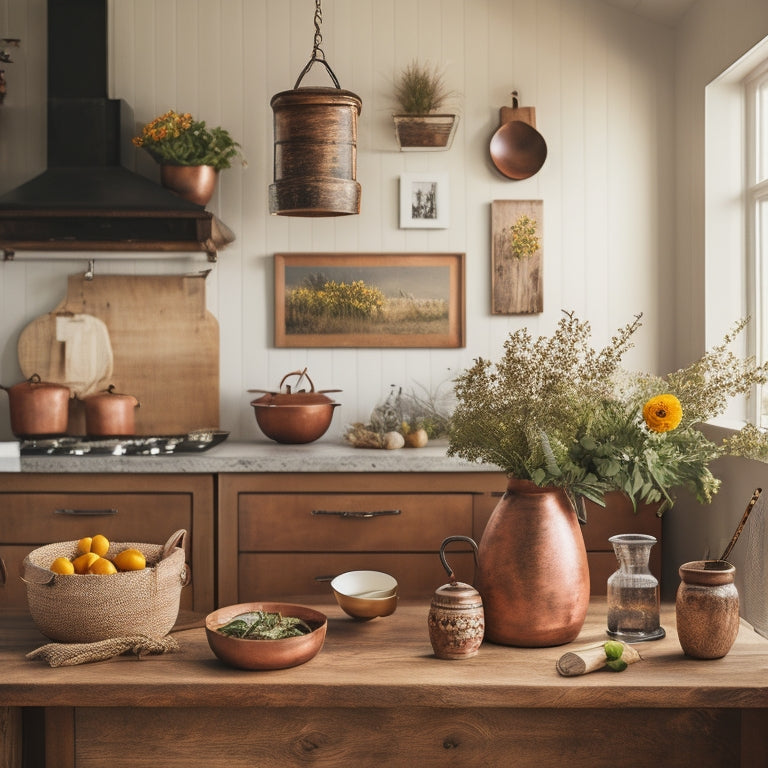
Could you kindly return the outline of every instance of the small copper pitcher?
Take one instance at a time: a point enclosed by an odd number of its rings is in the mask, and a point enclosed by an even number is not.
[[[449,576],[450,581],[437,589],[432,600],[428,620],[430,640],[436,657],[449,660],[469,658],[477,654],[483,640],[485,627],[483,604],[480,593],[469,584],[458,582],[445,557],[445,549],[448,544],[455,541],[462,541],[472,545],[476,563],[478,547],[474,540],[466,536],[450,536],[443,540],[439,553],[441,562]]]

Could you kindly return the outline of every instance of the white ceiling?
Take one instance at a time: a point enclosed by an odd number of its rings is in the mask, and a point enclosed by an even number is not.
[[[638,14],[648,19],[669,25],[674,26],[685,13],[698,0],[603,0],[610,4]]]

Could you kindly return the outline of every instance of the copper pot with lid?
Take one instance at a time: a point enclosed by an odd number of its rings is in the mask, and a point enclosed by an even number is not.
[[[140,404],[137,398],[133,395],[117,393],[114,385],[110,385],[107,389],[84,398],[85,410],[86,433],[90,436],[105,437],[118,437],[131,436],[135,434],[135,410]]]
[[[71,395],[69,387],[59,384],[42,381],[38,374],[34,373],[30,378],[9,387],[0,386],[8,393],[10,410],[11,431],[18,438],[35,438],[59,436],[65,434],[67,430]]]
[[[251,401],[258,426],[267,437],[279,443],[290,444],[300,444],[312,442],[320,438],[327,430],[331,423],[334,409],[340,404],[327,397],[325,393],[342,391],[338,389],[315,390],[306,368],[301,371],[290,372],[283,377],[277,392],[256,389],[247,391],[266,393],[261,397]],[[305,389],[297,389],[305,378],[309,386],[309,392]],[[294,376],[298,378],[294,385],[285,385],[286,380]]]

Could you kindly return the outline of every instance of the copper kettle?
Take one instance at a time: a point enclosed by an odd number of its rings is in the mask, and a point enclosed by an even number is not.
[[[479,592],[469,584],[457,581],[454,574],[445,557],[445,547],[456,540],[472,544],[476,562],[478,547],[474,540],[466,536],[450,536],[443,540],[439,553],[441,562],[449,576],[450,581],[437,589],[432,600],[428,620],[430,639],[436,657],[443,659],[460,659],[469,658],[477,654],[483,640],[485,623],[482,600]]]

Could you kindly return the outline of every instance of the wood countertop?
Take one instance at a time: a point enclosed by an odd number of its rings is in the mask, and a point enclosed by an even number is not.
[[[181,649],[175,653],[138,659],[129,656],[73,667],[50,668],[44,662],[27,660],[24,655],[47,642],[26,615],[3,619],[0,629],[0,706],[98,707],[307,707],[378,708],[427,707],[441,709],[466,708],[696,708],[747,709],[768,707],[768,642],[743,623],[735,645],[724,659],[707,661],[684,657],[674,628],[674,605],[662,606],[662,624],[668,633],[665,639],[637,645],[644,660],[619,673],[603,671],[566,679],[556,672],[555,663],[563,653],[605,639],[606,607],[604,598],[593,598],[585,626],[575,642],[565,646],[531,649],[505,647],[485,643],[476,657],[456,662],[435,659],[427,633],[428,602],[404,602],[391,617],[361,623],[348,618],[335,604],[315,606],[329,615],[326,645],[312,661],[292,669],[266,672],[234,670],[223,665],[210,651],[202,626],[176,632]]]

